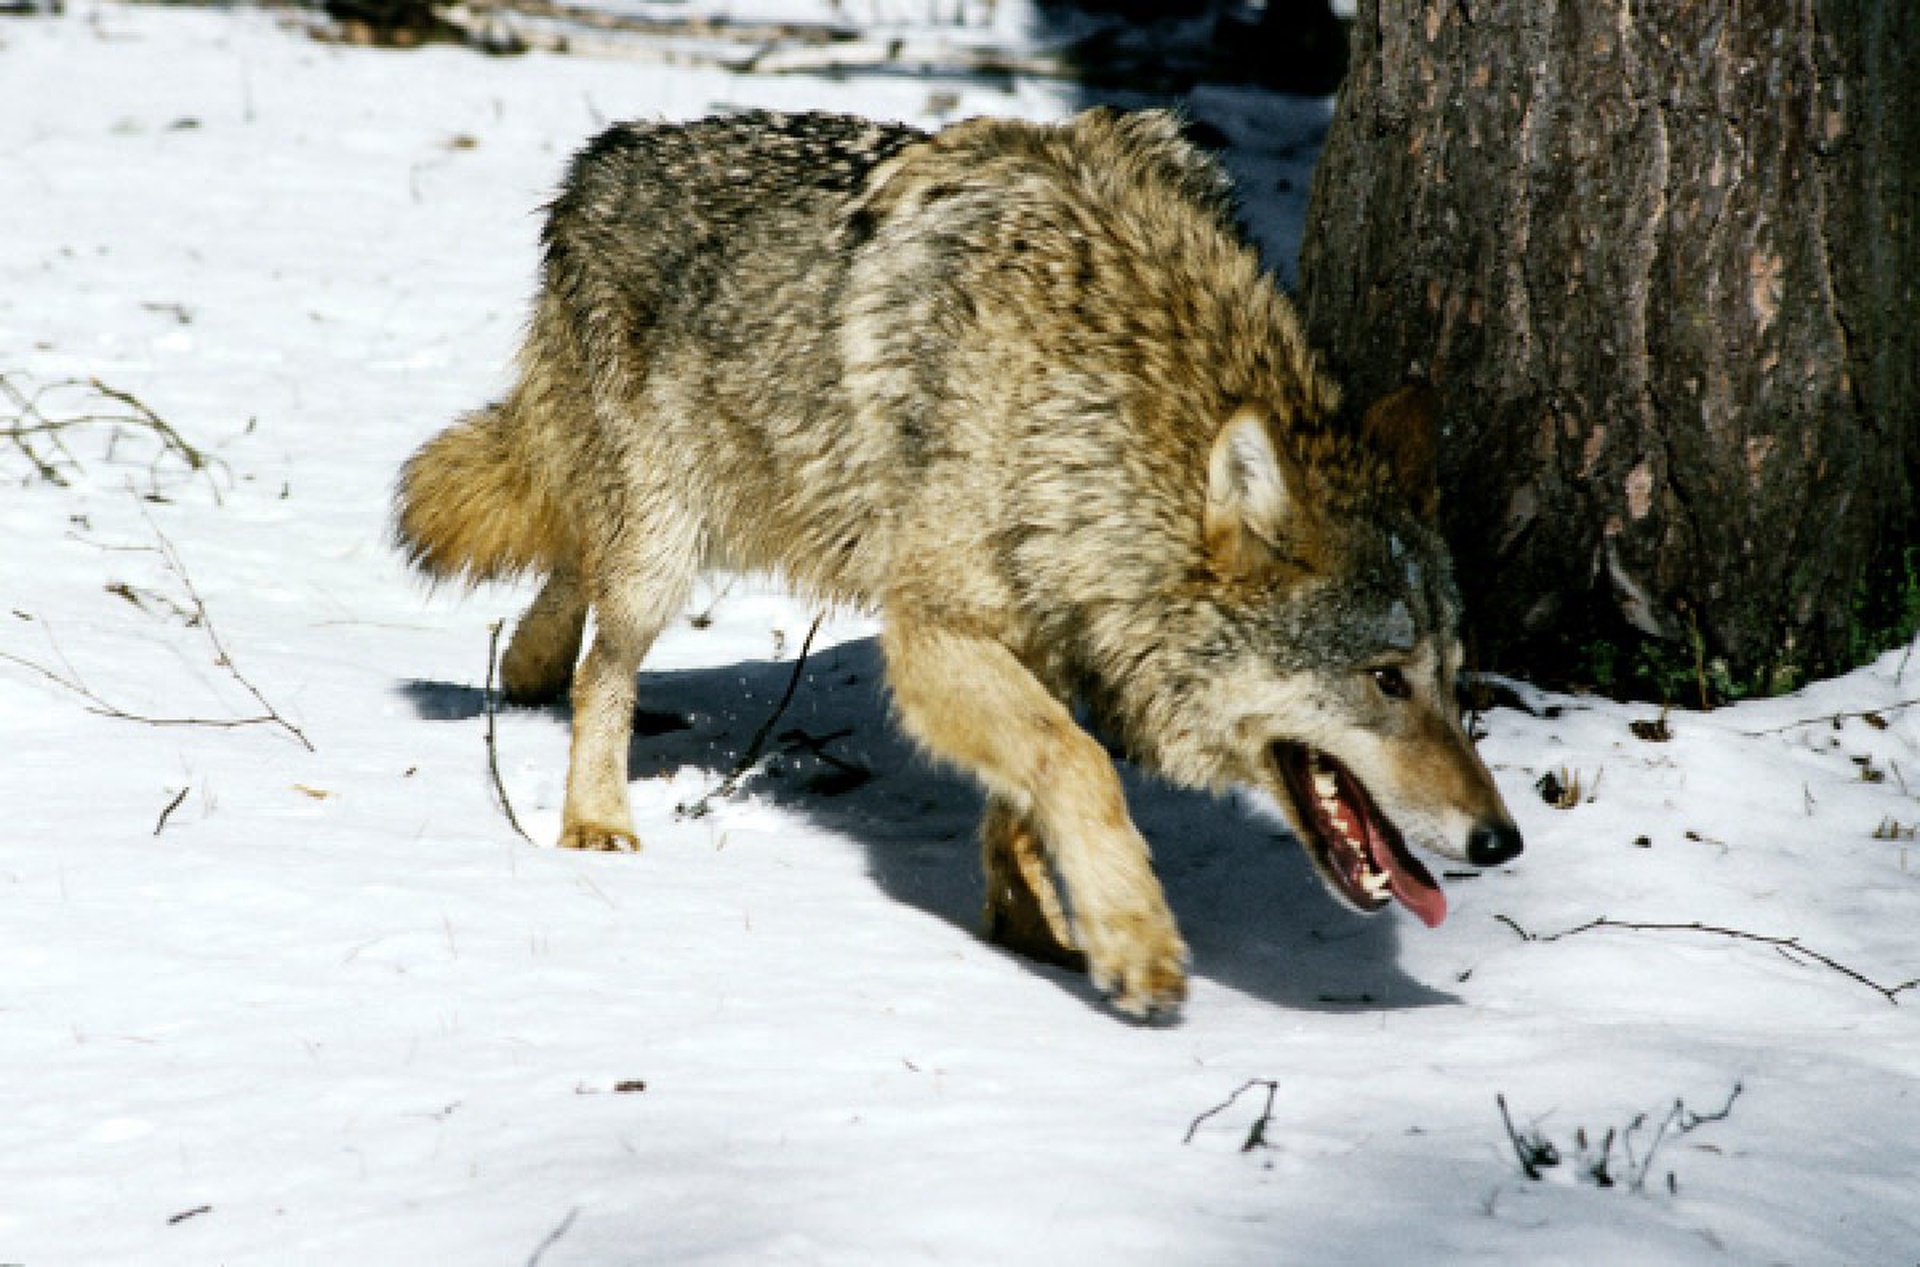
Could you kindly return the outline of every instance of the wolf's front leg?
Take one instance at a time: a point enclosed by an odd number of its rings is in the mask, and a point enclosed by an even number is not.
[[[697,535],[690,529],[673,530],[675,523],[663,504],[656,504],[646,537],[603,549],[600,572],[589,583],[596,625],[594,641],[574,676],[572,739],[560,842],[563,847],[603,851],[637,850],[628,795],[627,761],[635,704],[637,668],[656,638],[678,611],[690,587],[698,557]],[[561,594],[545,614],[529,612],[528,622],[570,623],[576,595]]]
[[[973,771],[998,796],[1031,820],[1067,888],[1074,943],[1084,952],[1094,981],[1125,1012],[1142,1018],[1171,1012],[1185,995],[1187,954],[1150,863],[1148,847],[1129,817],[1118,777],[1103,748],[1075,724],[1067,709],[999,642],[950,630],[937,622],[890,605],[883,641],[895,700],[906,727],[932,752]]]
[[[560,842],[562,847],[597,851],[630,851],[638,848],[628,797],[626,760],[635,700],[635,675],[641,656],[602,631],[596,638],[574,679],[572,739]]]

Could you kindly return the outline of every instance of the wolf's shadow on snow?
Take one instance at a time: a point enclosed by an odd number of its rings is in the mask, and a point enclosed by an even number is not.
[[[1122,762],[1120,766],[1132,815],[1153,848],[1155,866],[1193,956],[1194,974],[1289,1008],[1355,1010],[1414,1007],[1456,1001],[1405,974],[1398,965],[1397,919],[1353,913],[1326,893],[1293,837],[1231,801],[1169,788]],[[888,713],[880,651],[873,639],[861,639],[812,653],[789,705],[768,736],[761,761],[735,794],[763,797],[863,846],[874,881],[885,895],[976,934],[981,925],[983,879],[976,833],[982,797],[969,778],[931,763],[906,739]],[[750,661],[719,667],[640,674],[638,715],[627,761],[630,781],[666,776],[689,766],[710,770],[717,787],[776,708],[793,675],[793,662]],[[485,714],[481,690],[435,682],[409,682],[401,690],[425,720],[473,720]],[[1008,951],[1009,957],[1091,1001],[1092,987],[1078,974],[1033,963]],[[563,725],[566,709],[551,713]]]

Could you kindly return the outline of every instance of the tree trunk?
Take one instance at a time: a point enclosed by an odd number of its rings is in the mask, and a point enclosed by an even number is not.
[[[1608,686],[1601,653],[1639,635],[1669,649],[1650,658],[1733,694],[1835,669],[1864,652],[1868,628],[1916,596],[1909,561],[1920,438],[1920,7],[1911,0],[1727,0],[1717,3],[1359,0],[1349,72],[1315,180],[1301,262],[1301,297],[1312,336],[1363,400],[1414,376],[1432,380],[1445,402],[1444,511],[1482,663]]]

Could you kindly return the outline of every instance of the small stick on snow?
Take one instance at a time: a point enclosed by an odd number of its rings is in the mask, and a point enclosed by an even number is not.
[[[54,644],[54,650],[70,676],[62,674],[26,657],[0,651],[0,659],[23,666],[86,701],[95,714],[161,727],[236,728],[268,724],[283,729],[311,753],[317,750],[301,729],[281,714],[237,667],[204,602],[174,545],[148,516],[148,522],[160,544],[158,550],[165,564],[185,588],[193,609],[186,621],[189,627],[199,626],[216,652],[216,662],[265,710],[261,715],[236,718],[158,716],[136,713],[113,704],[88,685]]]
[[[1536,1181],[1542,1179],[1541,1168],[1560,1164],[1560,1156],[1553,1144],[1536,1131],[1529,1137],[1522,1136],[1514,1125],[1503,1093],[1497,1093],[1496,1100],[1507,1132],[1525,1176]]]
[[[183,727],[223,729],[234,729],[259,725],[287,725],[276,714],[233,718],[214,718],[191,716],[159,716],[132,712],[108,701],[77,676],[65,676],[33,660],[0,650],[0,659],[28,669],[86,701],[88,711],[101,716],[162,728]],[[295,730],[295,735],[312,751],[312,745]]]
[[[159,816],[152,834],[156,837],[160,835],[174,811],[182,804],[190,789],[190,785],[182,787],[172,798],[161,812]]]
[[[721,782],[690,805],[678,807],[677,812],[681,817],[698,819],[709,813],[715,800],[730,797],[761,760],[768,738],[791,702],[799,684],[812,644],[823,617],[816,614],[804,640],[785,690],[772,712],[754,735],[740,758]]]
[[[317,750],[300,728],[285,718],[237,667],[182,559],[170,540],[148,516],[148,522],[160,544],[163,560],[185,589],[194,609],[195,622],[203,630],[217,654],[217,661],[228,673],[265,711],[262,721],[278,726],[290,734],[311,753]]]
[[[1723,1121],[1730,1115],[1734,1102],[1743,1091],[1743,1084],[1736,1081],[1724,1106],[1716,1112],[1701,1114],[1687,1109],[1683,1100],[1676,1100],[1672,1108],[1655,1132],[1644,1157],[1632,1168],[1630,1191],[1639,1192],[1644,1190],[1646,1179],[1652,1168],[1655,1156],[1671,1128],[1675,1134],[1685,1135],[1705,1123]],[[1673,1176],[1669,1173],[1669,1187],[1674,1185]],[[1631,1164],[1631,1151],[1629,1147],[1629,1159]]]
[[[1801,727],[1824,723],[1837,725],[1841,721],[1882,715],[1920,705],[1920,697],[1913,697],[1882,706],[1867,709],[1842,711],[1801,719],[1773,727],[1736,732],[1747,737],[1764,737],[1782,733]]]
[[[1622,921],[1601,917],[1556,933],[1541,934],[1528,931],[1506,915],[1495,915],[1496,919],[1528,942],[1548,942],[1599,929],[1651,932],[1694,932],[1771,946],[1806,958],[1878,992],[1891,1003],[1898,1003],[1898,994],[1920,987],[1920,977],[1894,985],[1883,984],[1824,954],[1804,946],[1797,937],[1781,937],[1761,934],[1694,921],[1685,923],[1633,921]]]
[[[19,371],[0,371],[0,434],[32,464],[39,479],[64,488],[69,482],[62,468],[77,469],[81,462],[63,441],[70,433],[88,427],[104,427],[110,431],[108,461],[119,437],[129,431],[148,433],[159,447],[149,466],[149,496],[158,497],[161,492],[161,468],[170,458],[186,467],[188,474],[206,475],[217,504],[221,499],[219,483],[211,477],[214,471],[225,472],[225,464],[187,441],[151,407],[130,392],[110,386],[97,378],[55,380],[29,389]],[[90,399],[82,406],[83,412],[60,416],[50,416],[41,402],[50,395],[71,395],[85,392],[110,404],[103,410]]]
[[[536,1248],[527,1261],[527,1267],[537,1267],[548,1250],[568,1232],[580,1212],[580,1207],[575,1206]]]
[[[504,785],[499,766],[496,732],[495,669],[499,636],[503,622],[497,620],[491,624],[484,695],[487,722],[485,737],[489,770],[498,801],[506,819],[515,832],[529,844],[535,843],[517,819]]]
[[[1272,1111],[1278,1088],[1277,1079],[1250,1079],[1221,1103],[1193,1118],[1182,1144],[1190,1144],[1199,1128],[1204,1122],[1230,1108],[1247,1091],[1255,1087],[1264,1087],[1267,1093],[1264,1108],[1252,1125],[1240,1151],[1244,1153],[1259,1147],[1270,1146],[1265,1136],[1266,1129],[1272,1118]]]

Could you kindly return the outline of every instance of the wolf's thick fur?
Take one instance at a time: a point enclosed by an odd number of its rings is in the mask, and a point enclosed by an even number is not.
[[[679,126],[625,125],[606,131],[575,159],[545,228],[544,278],[512,393],[428,442],[404,468],[397,502],[399,539],[428,574],[479,579],[532,571],[550,578],[516,632],[502,674],[517,699],[556,696],[571,677],[575,719],[561,843],[589,849],[634,845],[624,772],[638,663],[705,567],[774,570],[819,599],[880,609],[890,683],[902,724],[928,749],[984,782],[989,931],[1041,957],[1083,961],[1124,1010],[1149,1014],[1184,997],[1186,954],[1105,750],[1072,719],[1079,700],[1144,764],[1187,786],[1251,785],[1273,794],[1335,892],[1368,910],[1394,897],[1434,924],[1445,902],[1400,838],[1478,864],[1511,858],[1520,839],[1456,715],[1457,601],[1433,516],[1433,419],[1413,390],[1353,417],[1303,341],[1293,312],[1233,229],[1229,182],[1165,114],[1092,111],[1058,127],[979,119],[932,134],[840,116],[749,114]],[[574,671],[587,606],[596,638]]]

